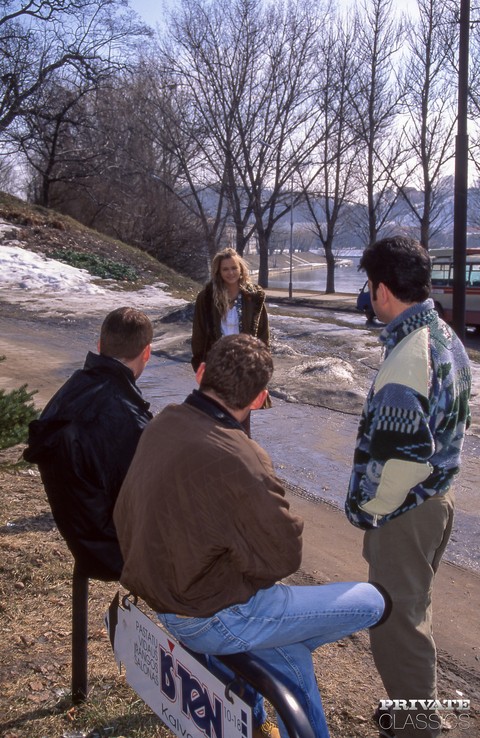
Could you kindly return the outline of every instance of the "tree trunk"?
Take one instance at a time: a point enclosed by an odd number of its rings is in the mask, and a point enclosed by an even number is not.
[[[327,266],[326,285],[325,294],[335,294],[335,260],[332,249],[332,243],[325,243],[324,246],[325,255]]]
[[[259,263],[258,284],[264,288],[268,288],[268,240],[265,233],[258,233],[259,259]]]

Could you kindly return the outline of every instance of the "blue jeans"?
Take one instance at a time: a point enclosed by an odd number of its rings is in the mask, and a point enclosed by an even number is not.
[[[341,639],[360,629],[367,628],[378,622],[384,612],[385,602],[377,588],[370,584],[352,582],[312,586],[290,586],[278,584],[264,590],[260,590],[245,603],[229,607],[208,618],[187,618],[169,614],[158,614],[160,621],[176,638],[193,651],[213,655],[219,655],[251,651],[280,673],[306,711],[317,738],[328,738],[329,734],[313,667],[312,652],[323,644]],[[279,719],[279,728],[282,738],[289,738],[285,727]]]

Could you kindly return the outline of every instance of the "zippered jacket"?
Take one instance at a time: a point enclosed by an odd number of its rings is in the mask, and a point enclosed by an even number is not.
[[[152,417],[148,403],[143,398],[130,369],[117,359],[89,353],[83,369],[76,371],[47,404],[39,419],[30,423],[28,444],[23,456],[29,463],[37,463],[57,527],[68,546],[80,571],[88,577],[105,580],[115,580],[119,578],[123,563],[112,518],[114,504],[143,429]]]

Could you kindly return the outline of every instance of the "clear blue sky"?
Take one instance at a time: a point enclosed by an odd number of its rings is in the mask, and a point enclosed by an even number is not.
[[[170,7],[176,4],[175,0],[130,0],[129,3],[130,7],[148,24],[155,27],[157,23],[162,23],[164,15],[164,6]]]

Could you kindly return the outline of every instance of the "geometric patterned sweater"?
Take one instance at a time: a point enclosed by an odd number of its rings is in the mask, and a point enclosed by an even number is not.
[[[379,339],[384,343],[385,357],[367,397],[360,421],[345,508],[346,514],[352,524],[363,529],[374,528],[419,505],[432,496],[445,494],[451,486],[453,477],[458,471],[465,432],[470,422],[469,404],[471,377],[468,357],[461,342],[451,328],[438,316],[431,298],[408,308],[383,329]]]

